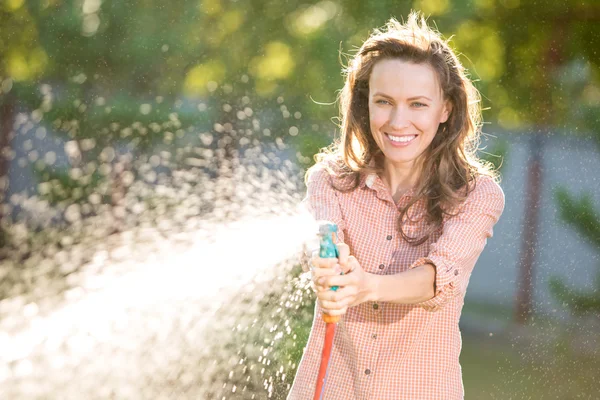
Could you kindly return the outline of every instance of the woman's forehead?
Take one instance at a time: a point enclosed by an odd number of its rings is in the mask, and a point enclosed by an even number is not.
[[[373,68],[369,81],[370,94],[373,95],[376,93],[386,95],[390,97],[409,98],[424,96],[434,100],[440,98],[442,93],[435,70],[428,64],[417,64],[395,59],[378,61]]]

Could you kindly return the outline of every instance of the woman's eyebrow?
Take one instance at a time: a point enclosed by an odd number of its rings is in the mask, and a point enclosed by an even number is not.
[[[386,97],[392,99],[392,97],[384,93],[381,92],[377,92],[373,94],[373,97],[377,96]]]
[[[414,96],[407,99],[409,101],[420,99],[425,99],[430,101],[434,101],[432,99],[424,95],[417,95],[419,96]],[[393,99],[393,97],[382,92],[377,92],[373,94],[373,97],[378,96],[384,97],[388,98]]]
[[[414,96],[407,99],[407,100],[412,101],[410,100],[425,99],[430,101],[434,101],[432,99],[428,97],[423,95],[418,95],[420,96]]]

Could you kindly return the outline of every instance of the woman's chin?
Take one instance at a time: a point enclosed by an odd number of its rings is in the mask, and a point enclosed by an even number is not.
[[[383,152],[385,157],[386,161],[393,164],[403,164],[412,163],[416,159],[416,155],[412,154],[412,152],[405,152],[408,154],[398,154],[397,149],[392,149],[392,151],[387,150]]]

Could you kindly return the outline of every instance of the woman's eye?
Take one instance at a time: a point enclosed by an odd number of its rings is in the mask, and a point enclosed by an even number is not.
[[[412,102],[412,105],[418,108],[424,107],[428,106],[426,104],[418,102],[414,102],[413,104]]]
[[[377,100],[376,99],[376,104],[390,104],[387,100],[381,99]]]

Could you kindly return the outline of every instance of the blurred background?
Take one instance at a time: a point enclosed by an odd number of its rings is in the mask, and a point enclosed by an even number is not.
[[[310,329],[314,300],[300,266],[303,245],[314,239],[315,229],[299,205],[304,195],[303,175],[318,149],[331,143],[337,132],[337,95],[343,84],[341,68],[373,28],[382,26],[390,17],[405,18],[411,9],[421,10],[451,42],[481,93],[484,119],[481,156],[500,167],[507,206],[472,275],[461,321],[463,348],[461,357],[466,399],[598,399],[600,362],[600,188],[597,180],[600,161],[600,6],[596,0],[417,0],[411,1],[173,0],[169,2],[92,0],[0,0],[0,399],[284,399],[289,389]]]

